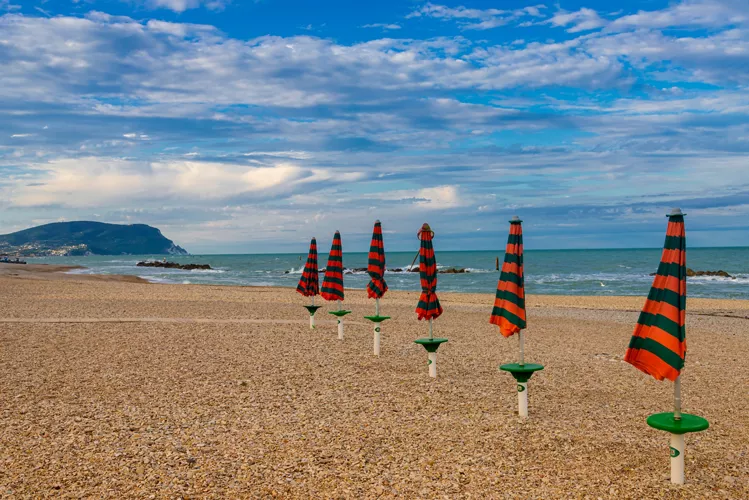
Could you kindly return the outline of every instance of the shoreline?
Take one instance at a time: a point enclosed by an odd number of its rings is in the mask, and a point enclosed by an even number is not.
[[[215,288],[231,290],[251,289],[256,290],[274,290],[286,292],[295,288],[288,287],[261,285],[240,285],[197,283],[160,283],[133,275],[101,274],[81,274],[69,272],[79,269],[87,269],[83,266],[72,266],[45,264],[28,264],[24,265],[0,263],[0,278],[8,278],[55,281],[75,281],[124,283],[130,283],[182,288],[197,287]],[[551,307],[588,310],[612,310],[626,312],[640,312],[646,297],[637,295],[605,295],[526,294],[526,304],[528,309]],[[707,312],[710,316],[722,312],[747,311],[747,315],[724,315],[731,318],[749,319],[749,299],[695,298],[688,297],[687,314],[698,314]],[[454,304],[476,303],[475,298],[484,298],[480,302],[491,303],[495,292],[478,293],[474,292],[442,292],[438,291],[439,297]],[[359,299],[358,294],[366,289],[346,287],[345,291],[350,292],[347,302]],[[414,290],[390,290],[386,293],[391,297],[419,293]]]

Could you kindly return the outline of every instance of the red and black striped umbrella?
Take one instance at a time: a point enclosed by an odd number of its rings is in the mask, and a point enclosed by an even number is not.
[[[624,359],[635,367],[659,380],[668,379],[675,382],[683,366],[686,352],[685,329],[686,292],[686,243],[684,221],[684,214],[674,209],[669,219],[666,238],[660,264],[644,307],[640,315]]]
[[[436,295],[437,279],[437,275],[436,260],[432,242],[434,234],[428,224],[424,223],[418,234],[420,241],[419,263],[420,279],[422,292],[420,296],[416,311],[419,320],[426,319],[436,319],[442,314],[443,310]]]
[[[333,240],[322,286],[321,295],[325,300],[331,301],[344,300],[342,250],[341,237],[339,231],[336,231]]]
[[[303,272],[302,276],[297,287],[297,292],[306,297],[312,297],[319,294],[318,260],[316,240],[313,236],[311,240],[308,256]]]
[[[374,225],[373,233],[368,258],[368,267],[367,271],[371,279],[367,286],[368,297],[377,299],[382,297],[387,292],[388,287],[384,279],[385,269],[385,258],[384,247],[381,224],[378,219]]]
[[[526,318],[524,288],[523,255],[522,221],[515,216],[510,222],[510,228],[504,261],[496,292],[496,296],[490,322],[499,326],[501,334],[505,337],[509,337],[519,332],[526,327]]]

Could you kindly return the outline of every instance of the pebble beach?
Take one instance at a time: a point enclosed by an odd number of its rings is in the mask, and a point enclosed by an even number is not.
[[[546,366],[529,381],[530,419],[518,419],[516,383],[497,365],[517,361],[518,341],[503,338],[488,321],[494,294],[439,293],[445,312],[435,323],[435,335],[450,340],[439,349],[438,379],[428,377],[426,351],[412,341],[427,335],[428,325],[415,319],[416,292],[389,292],[381,301],[382,313],[393,318],[382,324],[382,356],[372,355],[372,325],[362,317],[374,314],[374,303],[363,290],[346,289],[345,339],[338,341],[332,303],[317,311],[317,330],[310,330],[305,298],[288,288],[149,284],[140,279],[61,274],[66,268],[0,265],[0,498],[585,498],[747,499],[749,491],[749,300],[688,299],[687,308],[687,359],[682,376],[683,410],[707,418],[710,429],[686,437],[686,486],[673,486],[669,480],[669,436],[645,425],[649,414],[672,410],[672,383],[657,381],[621,361],[645,297],[528,296],[525,360]]]

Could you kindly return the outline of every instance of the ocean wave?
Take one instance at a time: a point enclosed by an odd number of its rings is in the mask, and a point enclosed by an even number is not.
[[[693,276],[687,278],[688,283],[697,285],[704,284],[716,283],[735,284],[749,284],[749,275],[737,275],[731,278],[727,277],[715,276]]]

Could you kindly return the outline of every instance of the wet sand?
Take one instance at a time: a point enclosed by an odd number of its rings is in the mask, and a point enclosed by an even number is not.
[[[310,332],[303,298],[289,289],[185,285],[157,285],[111,277],[69,275],[36,266],[0,265],[0,497],[191,498],[391,498],[749,498],[749,301],[690,299],[687,319],[689,352],[683,376],[684,410],[708,418],[712,428],[687,437],[685,487],[669,484],[668,436],[645,425],[648,414],[672,409],[672,384],[655,381],[621,361],[644,298],[529,296],[526,359],[547,366],[529,381],[530,420],[518,420],[515,381],[496,366],[517,359],[517,339],[503,339],[488,321],[492,294],[439,294],[446,312],[435,323],[435,335],[450,338],[439,350],[438,379],[429,379],[426,352],[412,341],[427,334],[427,325],[415,318],[416,292],[389,292],[382,301],[382,312],[394,318],[383,324],[382,356],[372,356],[372,326],[362,316],[373,314],[374,304],[362,290],[347,290],[346,338],[339,342],[329,303],[318,312],[318,329]]]

